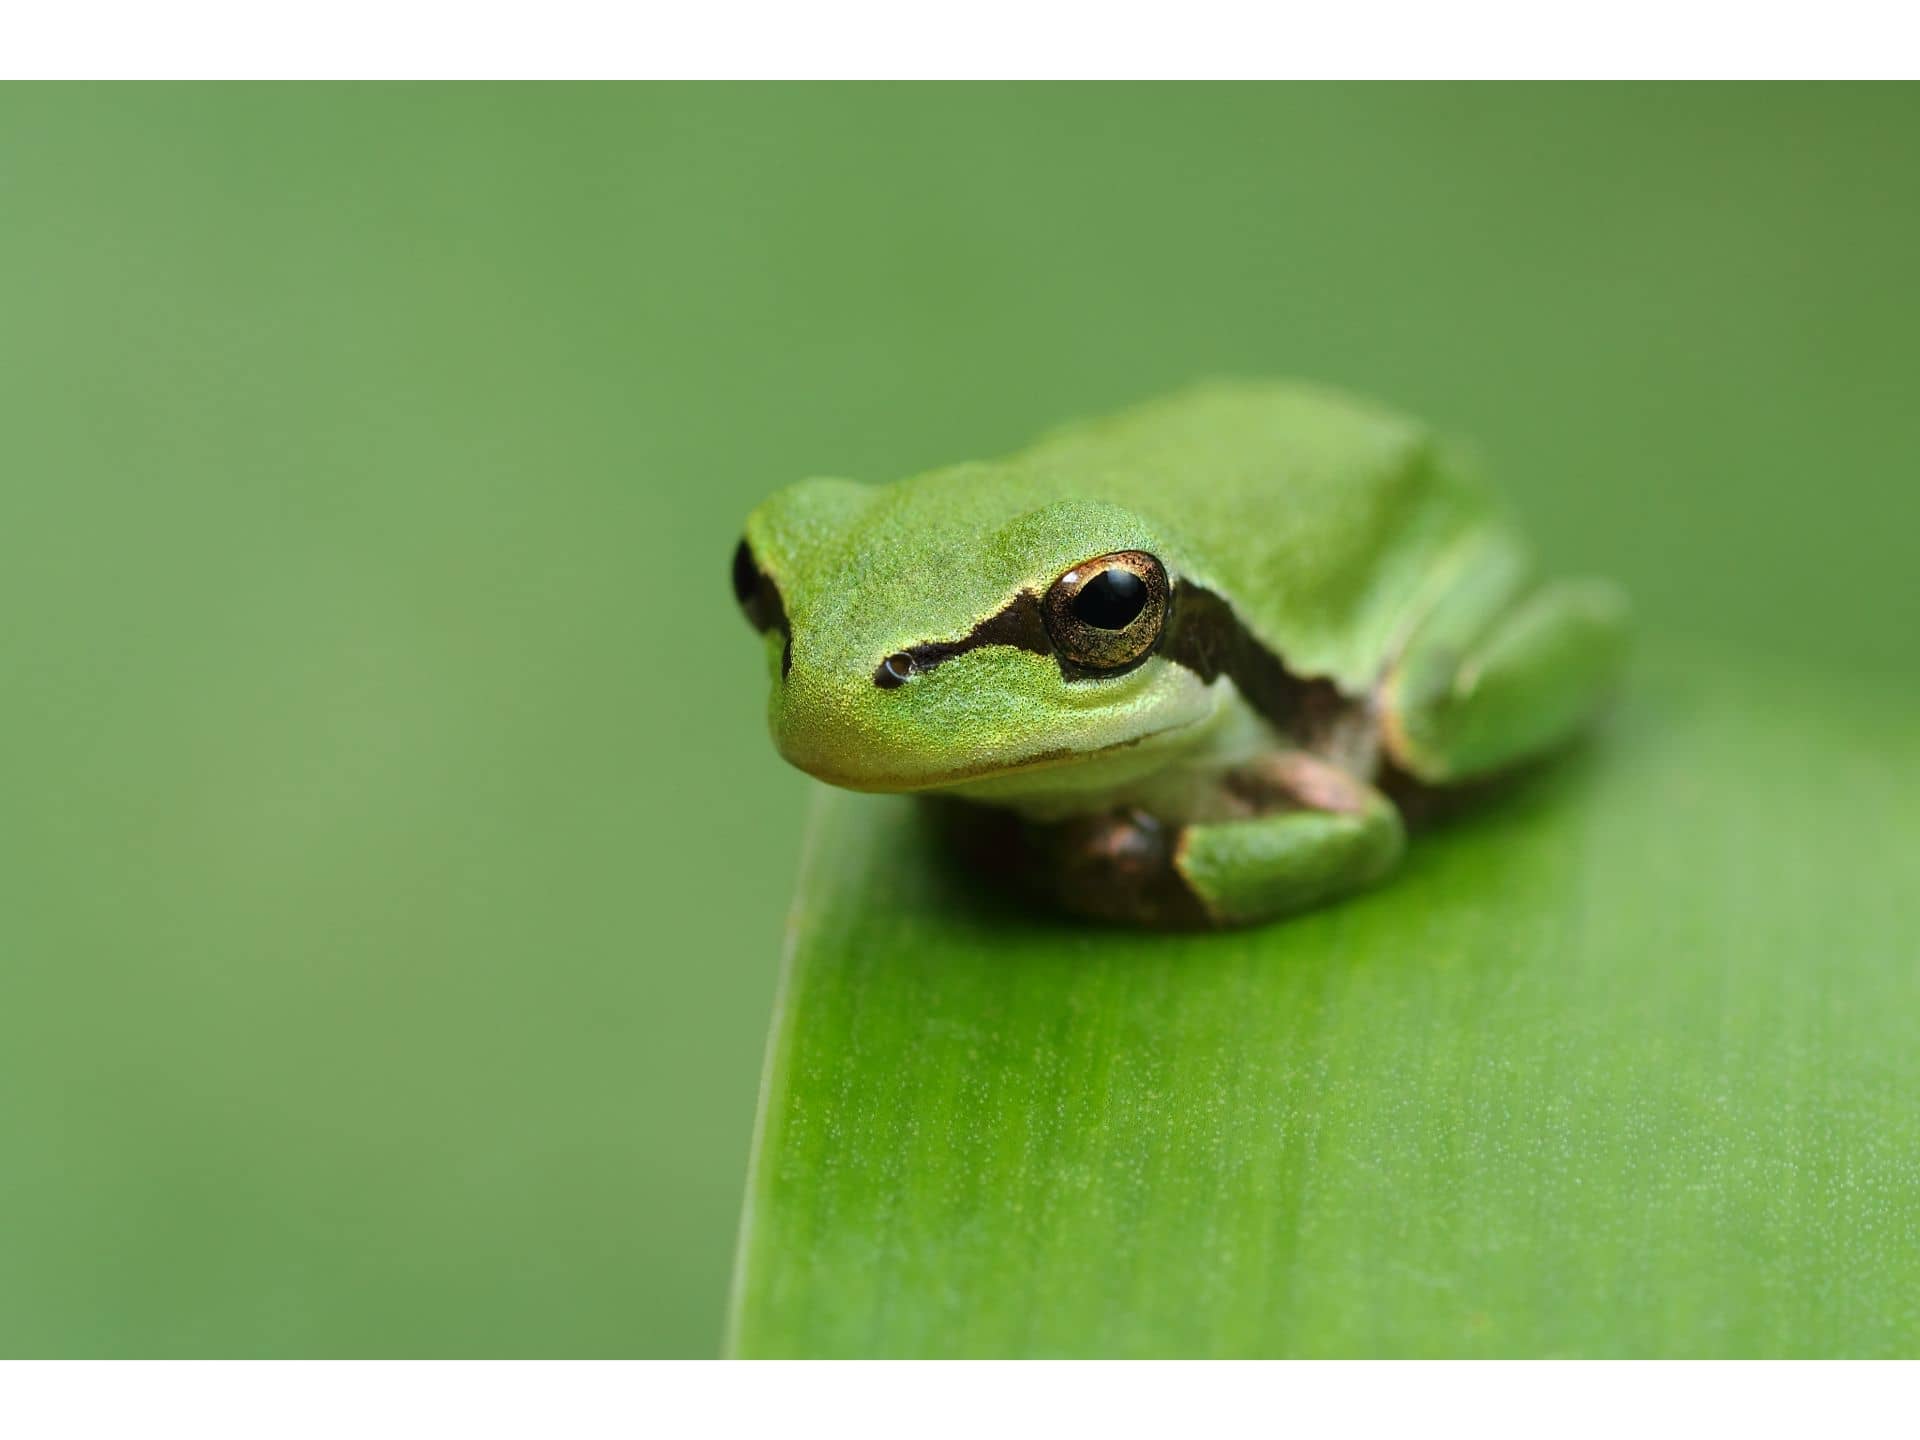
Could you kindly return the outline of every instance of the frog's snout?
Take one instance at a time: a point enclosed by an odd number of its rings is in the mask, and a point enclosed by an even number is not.
[[[925,783],[913,776],[915,752],[907,717],[882,703],[892,698],[876,686],[873,669],[855,662],[822,668],[805,655],[806,636],[799,637],[803,661],[795,666],[793,641],[785,641],[770,696],[768,721],[777,750],[790,764],[828,783],[856,790],[899,790]]]

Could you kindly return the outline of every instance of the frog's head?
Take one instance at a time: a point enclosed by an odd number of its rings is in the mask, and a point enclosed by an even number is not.
[[[1169,539],[1144,518],[1112,504],[1075,497],[1059,482],[1010,466],[969,465],[880,489],[840,480],[811,480],[782,490],[752,513],[734,563],[734,589],[750,620],[763,632],[771,677],[770,723],[777,747],[791,763],[830,783],[862,790],[905,791],[972,783],[1159,748],[1151,743],[1211,718],[1221,697],[1194,669],[1164,655],[1179,568]]]

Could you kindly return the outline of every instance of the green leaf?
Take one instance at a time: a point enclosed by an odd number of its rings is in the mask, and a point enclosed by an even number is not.
[[[1181,937],[1099,930],[1033,915],[971,890],[934,852],[910,802],[822,793],[812,824],[773,1032],[736,1278],[730,1348],[742,1355],[1880,1355],[1920,1350],[1920,738],[1899,709],[1797,673],[1735,676],[1677,666],[1642,675],[1596,742],[1416,840],[1403,872],[1371,896],[1257,931]]]

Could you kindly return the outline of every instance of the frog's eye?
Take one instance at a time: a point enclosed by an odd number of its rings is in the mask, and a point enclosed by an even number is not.
[[[1042,604],[1047,632],[1058,654],[1071,665],[1107,673],[1133,666],[1148,657],[1161,635],[1167,610],[1168,586],[1165,570],[1155,556],[1142,551],[1120,551],[1075,565],[1052,584]]]

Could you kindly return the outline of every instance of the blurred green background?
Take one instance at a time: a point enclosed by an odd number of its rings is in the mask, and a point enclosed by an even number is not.
[[[1920,92],[1910,87],[11,87],[0,91],[0,694],[0,1354],[702,1355],[717,1350],[763,1037],[806,783],[776,762],[762,732],[759,650],[734,612],[724,572],[742,514],[765,490],[811,472],[882,479],[1015,446],[1041,427],[1213,372],[1298,373],[1374,392],[1478,440],[1557,566],[1614,572],[1635,590],[1646,648],[1673,657],[1768,655],[1913,706],[1920,437]]]

